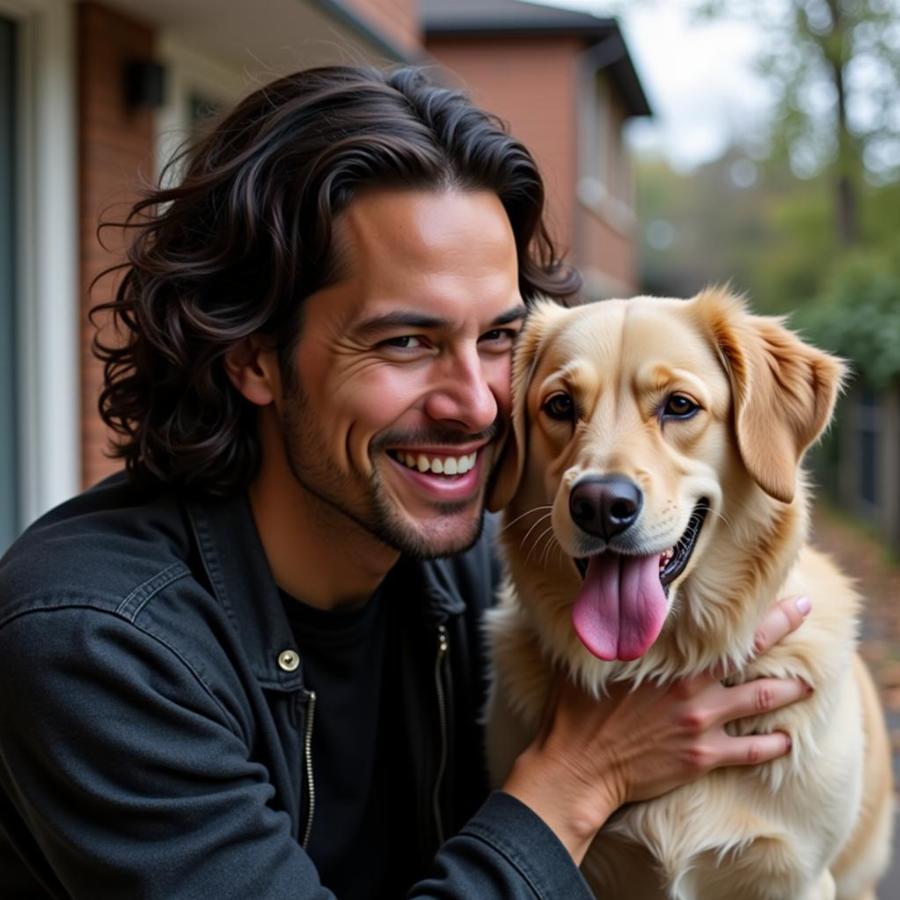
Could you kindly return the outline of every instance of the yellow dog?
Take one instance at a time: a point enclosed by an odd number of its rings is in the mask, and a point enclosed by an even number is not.
[[[599,833],[582,868],[599,896],[639,900],[875,900],[874,887],[888,862],[892,820],[890,757],[884,722],[870,678],[856,654],[859,598],[830,560],[807,546],[809,490],[800,465],[803,454],[828,425],[844,373],[841,362],[802,342],[776,319],[752,316],[738,299],[713,288],[688,301],[643,297],[564,308],[545,302],[533,310],[514,358],[514,426],[494,488],[491,506],[506,509],[502,545],[509,575],[500,606],[489,622],[496,673],[488,714],[488,752],[494,781],[499,784],[538,728],[556,667],[600,697],[611,680],[668,680],[725,665],[735,683],[763,676],[800,677],[816,688],[808,700],[737,723],[741,733],[785,731],[794,743],[789,757],[754,768],[719,769],[660,798],[623,809]],[[802,593],[815,600],[808,622],[760,658],[753,658],[753,632],[774,597]]]

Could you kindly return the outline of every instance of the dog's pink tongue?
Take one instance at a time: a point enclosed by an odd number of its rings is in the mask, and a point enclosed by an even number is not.
[[[654,642],[660,632],[666,612],[666,598],[659,576],[659,556],[638,557],[605,553],[590,558],[585,578],[572,612],[573,626],[580,639],[591,653],[603,660],[633,660],[644,654]]]

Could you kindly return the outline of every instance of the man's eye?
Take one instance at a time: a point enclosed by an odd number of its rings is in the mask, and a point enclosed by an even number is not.
[[[416,336],[406,335],[388,339],[381,342],[382,346],[401,349],[419,349],[424,346],[422,340]]]
[[[685,419],[693,415],[696,411],[700,409],[699,405],[685,395],[676,393],[668,397],[663,408],[663,416],[668,417]]]
[[[517,329],[503,328],[497,328],[484,333],[480,339],[483,342],[506,344],[512,344],[518,333]]]
[[[573,400],[569,394],[562,392],[553,395],[546,400],[542,407],[543,411],[552,419],[560,421],[570,421],[574,419],[575,413],[575,408]]]

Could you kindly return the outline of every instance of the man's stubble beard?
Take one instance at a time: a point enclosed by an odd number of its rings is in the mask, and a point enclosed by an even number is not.
[[[422,560],[434,559],[461,553],[473,546],[481,536],[484,520],[484,502],[478,502],[477,518],[473,520],[471,534],[448,545],[437,546],[405,519],[387,493],[377,467],[373,464],[370,476],[356,485],[352,479],[316,462],[328,459],[326,442],[313,424],[308,398],[300,385],[291,379],[286,385],[283,422],[284,453],[293,476],[303,489],[333,510],[344,516],[388,546],[409,557]],[[461,512],[473,504],[469,502],[434,504],[439,514],[447,516]],[[355,493],[365,500],[365,509],[358,509],[344,499]],[[375,456],[390,439],[386,436],[370,446],[370,452]]]

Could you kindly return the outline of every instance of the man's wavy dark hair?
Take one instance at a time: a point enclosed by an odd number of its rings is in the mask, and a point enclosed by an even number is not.
[[[511,223],[518,251],[520,290],[526,303],[539,293],[563,298],[579,288],[578,274],[559,259],[544,224],[544,187],[535,162],[523,145],[509,136],[499,120],[474,107],[462,93],[433,84],[420,69],[406,68],[389,72],[357,67],[329,67],[296,72],[256,91],[237,106],[215,129],[172,162],[186,168],[179,186],[147,192],[121,225],[136,232],[121,269],[125,272],[113,300],[96,305],[90,315],[111,311],[117,340],[94,339],[94,352],[104,364],[104,387],[99,399],[100,416],[118,436],[111,452],[140,484],[170,485],[207,495],[228,496],[246,487],[257,472],[260,456],[254,407],[239,394],[226,375],[223,358],[230,347],[255,332],[273,337],[282,367],[287,367],[301,327],[303,299],[337,279],[331,251],[334,220],[362,189],[376,186],[493,191],[500,198]]]

